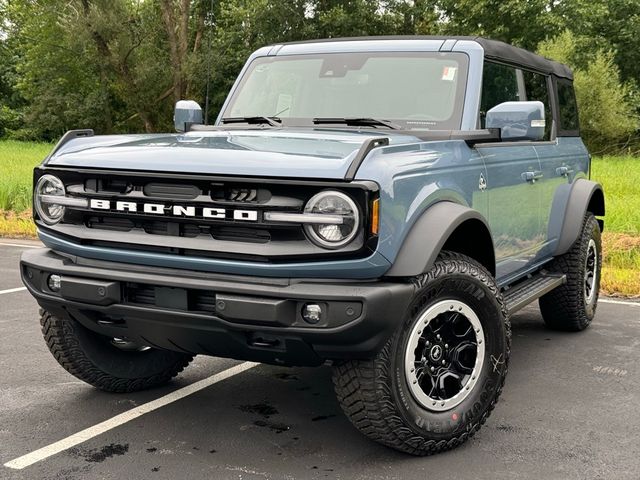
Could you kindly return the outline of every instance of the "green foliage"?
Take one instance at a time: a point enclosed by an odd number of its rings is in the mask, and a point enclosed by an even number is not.
[[[0,138],[4,136],[9,136],[18,129],[22,126],[22,116],[20,112],[12,109],[7,105],[0,105]]]
[[[630,135],[636,131],[638,125],[630,99],[630,88],[625,84],[621,83],[619,70],[614,61],[614,56],[611,52],[599,50],[586,57],[582,45],[588,41],[583,38],[576,38],[570,31],[566,31],[554,40],[542,42],[538,52],[545,56],[567,64],[574,68],[574,83],[579,110],[581,133],[591,152],[615,151],[628,142]]]
[[[477,35],[489,37],[526,48],[532,49],[548,35],[559,31],[559,26],[555,14],[556,3],[543,0],[437,0],[433,2],[435,10],[440,13],[440,32],[444,34],[471,35]]]
[[[331,37],[406,34],[483,35],[534,50],[541,41],[549,56],[565,60],[578,70],[576,77],[588,141],[597,148],[620,141],[633,127],[629,106],[640,112],[640,91],[635,81],[640,78],[640,1],[636,0],[526,0],[214,0],[154,0],[0,0],[0,136],[54,139],[70,128],[92,128],[99,133],[170,131],[173,103],[180,98],[191,98],[203,104],[210,75],[209,121],[213,120],[248,55],[261,46],[289,41]],[[625,84],[616,86],[618,75]],[[561,33],[567,30],[574,33],[569,37]]]

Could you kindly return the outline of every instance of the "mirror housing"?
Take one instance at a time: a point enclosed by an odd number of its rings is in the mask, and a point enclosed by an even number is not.
[[[191,125],[196,124],[202,124],[203,121],[202,110],[198,103],[192,100],[181,100],[176,103],[174,113],[174,123],[176,131],[182,133],[189,131]]]
[[[499,128],[501,133],[501,140],[520,140],[539,141],[544,138],[545,126],[545,117],[544,104],[539,101],[508,101],[500,104],[489,110],[486,114],[486,129]]]

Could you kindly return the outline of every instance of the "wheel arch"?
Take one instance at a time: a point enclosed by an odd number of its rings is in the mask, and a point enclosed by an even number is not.
[[[584,218],[586,213],[590,212],[597,216],[605,216],[605,200],[603,188],[599,183],[590,180],[582,179],[577,179],[570,188],[566,202],[566,207],[562,215],[562,220],[558,237],[558,242],[553,256],[562,255],[568,251],[579,236]],[[601,231],[604,231],[604,220],[597,219]]]
[[[485,266],[490,273],[495,277],[496,270],[494,246],[489,227],[487,222],[479,212],[471,208],[449,201],[441,201],[428,208],[414,224],[406,237],[392,266],[385,276],[396,277],[409,277],[419,275],[430,269],[441,251],[448,250],[469,256]]]

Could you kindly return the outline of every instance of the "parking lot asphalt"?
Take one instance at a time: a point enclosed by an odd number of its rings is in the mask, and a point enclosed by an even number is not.
[[[0,242],[0,479],[322,479],[509,479],[532,478],[559,479],[640,479],[640,304],[613,303],[609,298],[600,304],[593,326],[579,334],[556,333],[545,328],[535,305],[514,316],[512,357],[505,389],[493,415],[475,437],[458,449],[432,457],[418,458],[401,454],[371,442],[355,430],[341,412],[333,394],[329,368],[286,368],[258,365],[121,424],[22,469],[12,469],[2,465],[136,408],[208,378],[243,362],[201,356],[167,387],[134,394],[107,394],[84,384],[65,372],[49,353],[39,331],[37,304],[25,290],[1,292],[21,287],[17,263],[23,247]]]

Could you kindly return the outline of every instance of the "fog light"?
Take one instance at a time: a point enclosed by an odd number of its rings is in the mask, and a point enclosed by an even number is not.
[[[47,283],[50,290],[54,292],[59,292],[61,287],[61,279],[60,275],[54,274],[53,274],[48,277],[48,279]]]
[[[302,310],[302,317],[307,323],[314,324],[318,323],[321,319],[322,313],[322,307],[317,304],[305,304]]]

